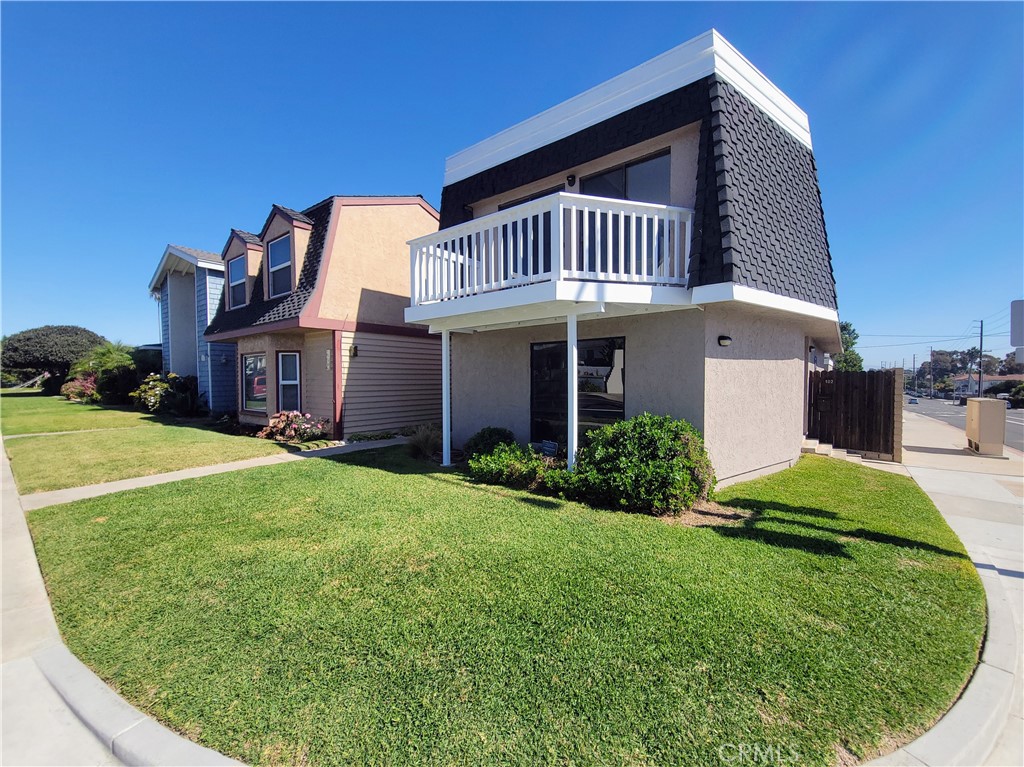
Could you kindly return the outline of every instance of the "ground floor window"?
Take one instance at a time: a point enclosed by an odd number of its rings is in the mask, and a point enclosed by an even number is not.
[[[300,361],[298,352],[278,352],[278,411],[301,411],[300,392]]]
[[[624,418],[624,397],[625,375],[623,337],[579,340],[577,376],[580,433]],[[547,342],[531,344],[531,441],[553,440],[564,444],[567,440],[568,421],[567,406],[567,342]]]
[[[250,354],[241,356],[243,401],[242,406],[244,410],[267,412],[267,391],[266,354]]]

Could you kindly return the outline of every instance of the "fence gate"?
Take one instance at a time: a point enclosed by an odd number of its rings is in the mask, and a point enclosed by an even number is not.
[[[809,377],[807,436],[838,448],[861,452],[868,458],[902,462],[902,450],[903,370],[885,370],[866,372],[850,372],[830,371],[812,372]]]

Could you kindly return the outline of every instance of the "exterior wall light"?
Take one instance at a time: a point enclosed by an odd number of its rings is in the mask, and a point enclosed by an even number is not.
[[[576,176],[573,174],[569,174],[566,178],[566,184],[570,187],[574,186],[576,182]]]
[[[718,342],[719,346],[726,347],[732,344],[732,337],[725,335],[720,335],[718,338]]]
[[[354,358],[358,356],[358,345],[354,344],[350,346],[349,353],[350,351],[350,357]]]

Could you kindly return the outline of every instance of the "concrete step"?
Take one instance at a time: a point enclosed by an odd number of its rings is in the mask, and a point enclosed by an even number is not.
[[[818,439],[804,438],[801,448],[801,453],[814,453],[819,443]]]

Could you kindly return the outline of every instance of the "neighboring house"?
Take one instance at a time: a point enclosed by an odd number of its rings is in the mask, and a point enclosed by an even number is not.
[[[834,280],[806,114],[713,30],[640,66],[448,158],[438,233],[411,241],[412,301],[405,318],[442,335],[445,454],[485,425],[508,427],[521,441],[559,440],[573,456],[580,431],[645,411],[685,418],[703,431],[719,480],[732,481],[789,466],[798,458],[802,441],[808,367],[841,350]]]
[[[952,377],[955,395],[972,396],[978,396],[978,376],[976,372],[970,375],[962,374]],[[1006,381],[1024,383],[1024,375],[991,375],[985,374],[982,378],[982,391],[987,391],[995,385]]]
[[[330,420],[332,433],[339,438],[359,432],[376,432],[440,420],[440,344],[422,328],[405,324],[402,310],[409,304],[409,278],[406,241],[437,230],[438,213],[420,197],[353,197],[332,196],[300,212],[275,204],[258,235],[233,228],[220,257],[226,276],[224,295],[205,335],[210,342],[237,342],[238,415],[241,422],[261,425],[275,412],[297,410]]]
[[[224,269],[219,255],[207,251],[168,244],[150,283],[150,293],[159,301],[162,362],[164,372],[172,372],[182,376],[197,376],[200,394],[205,395],[207,406],[215,413],[235,411],[236,386],[234,373],[236,352],[234,343],[210,343],[204,337],[205,330],[215,313],[223,291]]]

